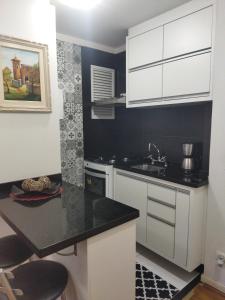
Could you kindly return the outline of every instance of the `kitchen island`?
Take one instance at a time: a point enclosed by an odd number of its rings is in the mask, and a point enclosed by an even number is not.
[[[87,192],[73,185],[67,183],[63,183],[63,192],[61,196],[42,203],[19,203],[9,198],[0,199],[0,213],[2,217],[8,224],[24,241],[34,252],[40,258],[47,257],[62,262],[69,269],[71,280],[67,299],[86,300],[128,300],[135,299],[135,273],[136,251],[136,220],[140,214],[137,210],[110,199]]]

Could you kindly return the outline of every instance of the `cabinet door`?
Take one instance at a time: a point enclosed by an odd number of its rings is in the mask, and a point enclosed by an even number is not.
[[[175,263],[182,267],[184,267],[187,265],[188,247],[189,222],[190,197],[190,195],[181,192],[177,192],[176,213],[176,218],[175,239]]]
[[[211,64],[211,53],[206,53],[198,55],[178,60],[167,63],[163,66],[163,97],[169,97],[187,95],[202,94],[210,92],[210,86]]]
[[[125,175],[121,175],[121,173],[116,171],[116,175],[114,179],[114,184],[115,200],[122,203],[138,209],[140,213],[140,217],[137,221],[137,242],[146,244],[146,223],[147,201],[147,183],[134,179],[130,178]]]
[[[132,72],[131,71],[128,75],[128,101],[133,101],[144,100],[161,98],[162,96],[162,65],[157,65],[159,66],[156,66]]]
[[[163,28],[161,25],[161,27],[154,29],[142,34],[135,37],[129,39],[128,42],[128,67],[129,69],[134,68],[162,60],[163,44]]]
[[[212,6],[209,7],[194,13],[167,24],[164,27],[164,59],[165,59],[185,54],[212,47],[211,46],[212,42]]]

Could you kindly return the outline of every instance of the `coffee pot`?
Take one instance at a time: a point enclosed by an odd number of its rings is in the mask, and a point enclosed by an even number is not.
[[[184,157],[181,166],[185,174],[191,174],[194,169],[194,160],[193,156],[194,144],[190,143],[184,143],[182,146],[183,153]]]

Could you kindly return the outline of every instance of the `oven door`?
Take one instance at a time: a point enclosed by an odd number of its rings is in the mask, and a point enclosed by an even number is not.
[[[91,169],[89,168],[85,168],[85,190],[96,194],[104,197],[106,196],[106,192],[107,176],[108,176],[105,172]]]

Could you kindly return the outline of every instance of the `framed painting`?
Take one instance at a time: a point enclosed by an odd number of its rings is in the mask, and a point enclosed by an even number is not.
[[[48,50],[48,46],[18,39],[8,37],[0,35],[0,111],[16,112],[18,111],[51,112],[50,78],[49,77]]]

